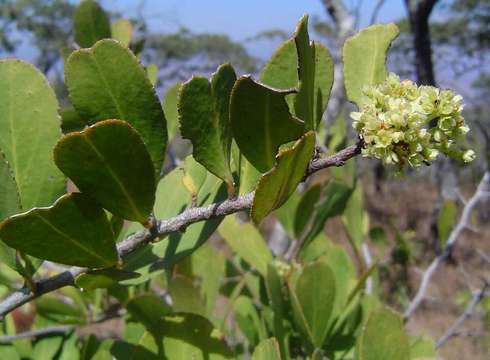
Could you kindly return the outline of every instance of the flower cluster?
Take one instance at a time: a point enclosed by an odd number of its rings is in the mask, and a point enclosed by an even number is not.
[[[435,160],[439,153],[468,162],[472,161],[476,157],[473,150],[462,150],[456,145],[456,141],[463,138],[469,130],[461,113],[463,106],[461,96],[455,94],[450,90],[443,90],[430,86],[419,86],[408,80],[401,81],[397,75],[391,73],[385,82],[378,85],[365,87],[363,91],[365,100],[360,112],[351,113],[354,128],[358,131],[366,144],[362,154],[383,160],[387,164],[397,164],[401,170],[405,165],[418,166],[422,164],[429,164]]]

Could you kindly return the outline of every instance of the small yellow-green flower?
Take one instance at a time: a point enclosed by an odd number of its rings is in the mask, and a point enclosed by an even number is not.
[[[378,85],[364,87],[363,92],[366,100],[359,112],[351,113],[354,128],[359,132],[365,143],[363,154],[380,159],[387,164],[397,164],[401,169],[407,164],[414,166],[419,166],[423,163],[428,164],[434,161],[440,153],[468,162],[472,161],[476,157],[473,150],[462,150],[455,146],[456,141],[463,139],[469,129],[461,113],[463,108],[462,97],[454,94],[451,90],[443,90],[430,86],[418,86],[410,80],[401,81],[397,75],[391,73],[385,81]]]

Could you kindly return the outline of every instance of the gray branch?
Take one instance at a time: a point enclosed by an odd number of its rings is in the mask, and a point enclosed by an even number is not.
[[[146,245],[157,238],[162,238],[171,233],[181,231],[191,224],[213,218],[227,215],[251,208],[254,196],[254,192],[252,192],[234,199],[230,199],[203,207],[195,207],[189,208],[175,217],[165,220],[156,221],[155,225],[150,229],[144,229],[129,236],[117,245],[117,250],[119,255],[122,259],[139,248]],[[44,294],[49,293],[66,286],[74,285],[74,278],[90,269],[73,267],[68,270],[54,276],[35,283],[35,293],[26,287],[20,289],[10,294],[0,302],[0,317],[4,316],[15,309],[28,302]],[[305,174],[305,178],[322,169],[334,166],[342,166],[346,161],[360,153],[363,145],[360,140],[356,145],[350,146],[333,155],[324,158],[312,160]]]
[[[60,335],[66,334],[76,328],[72,325],[65,325],[63,326],[56,326],[39,329],[23,332],[15,335],[7,336],[0,336],[0,344],[9,344],[17,340],[31,338],[37,338],[45,336]]]
[[[450,234],[442,253],[435,258],[425,272],[424,272],[420,286],[415,296],[407,308],[404,315],[406,319],[410,318],[425,298],[428,286],[431,279],[436,270],[439,266],[450,254],[463,230],[467,229],[470,224],[470,216],[473,209],[482,199],[490,195],[490,172],[486,172],[484,175],[471,199],[465,204],[462,214],[457,224],[453,229]]]
[[[458,329],[466,320],[472,316],[475,310],[477,305],[481,302],[486,295],[486,291],[490,289],[490,283],[485,280],[484,286],[477,292],[473,295],[471,300],[466,307],[464,311],[460,316],[450,327],[446,332],[436,343],[436,348],[442,347],[447,341],[453,337],[461,335]]]

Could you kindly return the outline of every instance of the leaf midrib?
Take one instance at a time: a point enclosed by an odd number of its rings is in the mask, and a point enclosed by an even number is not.
[[[120,189],[122,193],[127,200],[133,213],[138,216],[139,219],[143,219],[146,217],[141,214],[138,208],[134,202],[131,196],[127,191],[124,185],[110,165],[108,161],[104,156],[98,149],[94,143],[90,140],[88,136],[84,136],[83,138],[90,147],[101,161],[105,164],[107,170]]]
[[[109,265],[112,264],[105,259],[106,258],[101,257],[98,253],[91,250],[91,249],[84,246],[79,242],[55,226],[49,221],[46,219],[40,214],[35,214],[36,218],[37,217],[45,224],[58,234],[80,249],[84,250],[87,253],[96,258],[100,260],[105,264]]]

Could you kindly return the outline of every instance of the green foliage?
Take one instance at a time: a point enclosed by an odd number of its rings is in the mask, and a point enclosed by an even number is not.
[[[7,245],[31,255],[44,259],[70,265],[85,266],[96,268],[101,267],[109,267],[117,263],[117,254],[114,241],[114,235],[104,212],[93,200],[83,194],[70,194],[60,198],[50,207],[33,209],[28,212],[10,217],[0,224],[0,236]]]
[[[60,121],[57,113],[58,107],[56,98],[45,77],[31,65],[13,58],[0,61],[0,118],[0,149],[3,153],[15,180],[18,194],[20,209],[27,210],[36,206],[47,206],[64,192],[64,178],[54,164],[51,153],[53,147],[60,135]]]
[[[111,27],[108,16],[96,1],[90,0],[83,0],[76,9],[74,15],[74,25],[75,41],[82,47],[87,48],[92,46],[99,40],[111,37]]]
[[[310,41],[307,15],[301,19],[293,37],[282,44],[261,72],[260,83],[245,75],[238,78],[230,64],[220,66],[211,79],[198,76],[169,88],[161,105],[153,86],[158,80],[158,67],[143,67],[138,61],[132,23],[124,19],[109,25],[108,17],[95,1],[81,2],[75,14],[75,38],[84,49],[74,51],[65,62],[66,81],[73,109],[68,104],[59,120],[56,101],[44,78],[30,66],[15,60],[0,61],[0,155],[0,207],[0,260],[0,291],[18,286],[10,268],[17,270],[27,285],[21,292],[57,290],[36,299],[34,329],[60,324],[89,325],[122,310],[124,328],[117,340],[78,336],[77,332],[30,340],[25,339],[0,347],[0,354],[7,358],[106,359],[273,359],[350,359],[403,360],[435,356],[433,344],[429,339],[407,337],[400,316],[385,308],[375,285],[377,262],[365,267],[357,254],[366,237],[385,240],[386,234],[375,227],[368,235],[369,223],[362,201],[363,191],[352,168],[310,181],[310,170],[317,164],[316,134],[328,101],[333,80],[333,62],[326,47]],[[362,87],[384,81],[386,49],[397,31],[395,25],[377,25],[348,40],[343,51],[348,98],[361,104]],[[68,277],[71,287],[58,288],[47,280],[37,289],[33,273],[44,276],[53,270],[40,266],[43,260],[82,267],[55,277],[59,282]],[[323,232],[327,220],[336,217],[342,218],[356,259]],[[179,122],[181,135],[193,143],[192,154],[182,159],[171,150],[162,172],[168,142],[177,136]],[[288,249],[277,249],[266,236],[278,220],[289,237]],[[339,117],[327,147],[336,152],[347,142],[344,120]],[[402,260],[408,261],[406,237],[396,237]],[[12,316],[7,316],[2,334],[12,335],[15,331]],[[72,182],[67,189],[79,191],[61,196],[67,185],[55,163]],[[194,44],[184,51],[196,52],[207,44]],[[446,230],[450,210],[439,227]],[[250,215],[232,213],[252,207]],[[186,35],[170,39],[179,47],[178,40]],[[333,163],[340,166],[349,156]]]
[[[66,135],[59,141],[54,150],[54,157],[56,165],[74,182],[81,191],[92,196],[105,208],[115,215],[133,221],[146,222],[152,210],[155,199],[155,178],[153,165],[149,154],[143,142],[136,131],[126,122],[118,120],[107,120],[100,122],[85,130]]]
[[[233,88],[230,106],[230,112],[232,128],[235,140],[241,152],[254,167],[261,172],[266,172],[273,167],[279,145],[295,140],[302,135],[304,128],[304,123],[291,115],[285,99],[286,95],[291,94],[295,90],[278,90],[259,84],[246,75],[238,79]]]
[[[371,314],[361,335],[359,341],[359,359],[366,360],[410,360],[409,340],[403,329],[403,322],[400,316],[388,309],[382,309]]]
[[[126,121],[132,125],[140,135],[148,149],[155,169],[156,175],[159,176],[163,163],[167,141],[166,123],[162,108],[154,89],[147,77],[144,69],[131,51],[113,40],[101,40],[89,49],[76,50],[67,60],[65,70],[65,76],[70,98],[77,112],[91,124],[105,119],[118,119]]]
[[[180,90],[179,103],[180,129],[183,137],[192,141],[194,158],[212,173],[226,182],[230,195],[234,193],[234,185],[230,167],[231,145],[232,138],[229,111],[230,94],[236,79],[236,75],[231,65],[226,64],[219,67],[212,77],[211,83],[204,77],[193,77],[190,81],[185,83]]]
[[[378,84],[385,80],[387,75],[386,64],[386,56],[391,42],[395,39],[399,32],[397,27],[393,24],[384,25],[378,24],[368,27],[346,41],[343,48],[344,80],[347,96],[349,100],[356,103],[359,108],[364,104],[364,100],[362,92],[363,86]]]
[[[282,205],[296,189],[303,177],[308,165],[314,150],[315,136],[314,132],[308,132],[289,149],[280,152],[277,156],[277,162],[275,167],[261,178],[258,184],[251,211],[251,216],[254,222],[258,224],[272,211]]]

